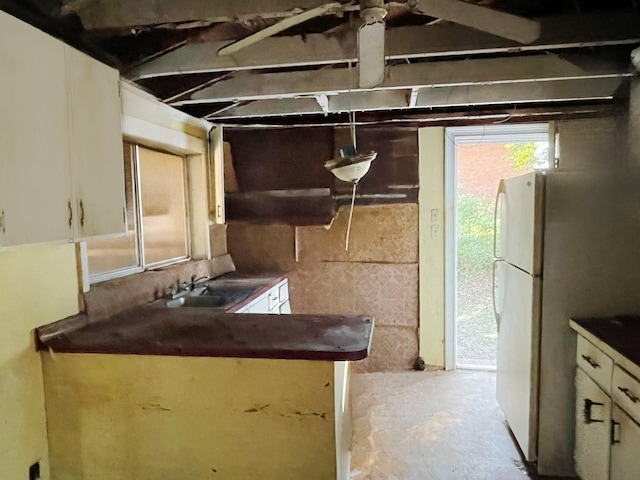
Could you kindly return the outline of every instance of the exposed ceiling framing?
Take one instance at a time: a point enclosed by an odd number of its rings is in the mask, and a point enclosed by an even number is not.
[[[374,88],[362,89],[357,86],[357,36],[359,1],[341,1],[337,14],[314,18],[227,56],[218,56],[219,49],[287,18],[329,2],[321,0],[167,0],[0,0],[0,8],[20,17],[119,67],[124,77],[146,89],[165,102],[194,115],[230,125],[296,126],[344,123],[347,111],[361,112],[356,116],[365,123],[405,122],[412,125],[439,119],[484,118],[490,121],[506,112],[519,112],[507,118],[544,115],[593,112],[624,97],[627,80],[631,74],[629,52],[640,44],[640,13],[634,0],[553,0],[407,0],[386,3],[385,74],[383,82]]]

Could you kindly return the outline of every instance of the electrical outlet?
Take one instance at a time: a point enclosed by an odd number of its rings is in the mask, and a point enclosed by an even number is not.
[[[440,214],[439,209],[431,209],[431,223],[440,223]]]
[[[29,480],[36,480],[41,478],[40,471],[40,463],[36,462],[29,467]]]

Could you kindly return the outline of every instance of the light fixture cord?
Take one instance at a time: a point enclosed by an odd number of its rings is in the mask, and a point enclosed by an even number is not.
[[[357,184],[357,180],[353,185],[351,205],[349,217],[348,221],[348,225],[346,235],[345,247],[345,251],[347,251],[349,246],[349,242],[351,225],[354,207]]]
[[[355,127],[355,112],[352,111],[351,102],[352,78],[352,63],[349,59],[348,66],[348,115],[350,127],[351,138],[354,150],[357,152],[356,136]]]

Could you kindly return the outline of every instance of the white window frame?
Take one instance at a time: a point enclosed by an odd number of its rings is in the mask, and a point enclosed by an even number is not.
[[[187,261],[191,259],[191,232],[189,218],[190,218],[189,187],[189,178],[187,166],[188,159],[183,155],[159,150],[135,143],[134,146],[134,154],[135,184],[134,188],[137,212],[138,252],[142,270],[150,270]],[[147,264],[144,249],[144,229],[142,219],[142,205],[140,188],[139,148],[146,148],[146,149],[168,154],[182,158],[185,199],[185,216],[184,220],[186,228],[186,236],[185,240],[187,248],[187,255]]]
[[[94,284],[142,272],[147,270],[151,270],[189,261],[192,257],[191,232],[190,224],[191,208],[189,200],[189,174],[187,166],[188,156],[182,154],[154,148],[126,139],[124,141],[131,144],[133,172],[132,177],[132,187],[134,207],[136,214],[136,251],[139,265],[126,267],[120,269],[94,274],[89,273],[89,283]],[[182,158],[184,177],[185,201],[185,215],[187,255],[147,264],[145,256],[144,247],[144,228],[142,222],[142,207],[140,187],[139,148],[143,148],[180,157]]]

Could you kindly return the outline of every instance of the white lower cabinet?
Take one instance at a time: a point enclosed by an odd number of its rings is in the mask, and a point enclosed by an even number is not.
[[[288,284],[288,280],[285,279],[280,282],[239,310],[234,313],[248,313],[271,314],[290,314],[291,312],[289,303]]]
[[[584,372],[579,367],[576,371],[575,383],[576,387],[576,426],[574,455],[576,472],[582,480],[609,480],[611,416],[611,398]]]
[[[610,480],[637,480],[640,476],[640,426],[615,403],[612,408],[612,428],[611,461]]]
[[[591,343],[583,337],[578,336],[577,363],[575,382],[576,387],[575,469],[581,480],[640,480],[640,381],[617,363],[622,362],[626,368],[638,369],[623,358],[619,358],[612,348],[602,342]],[[602,351],[610,352],[611,357]]]

